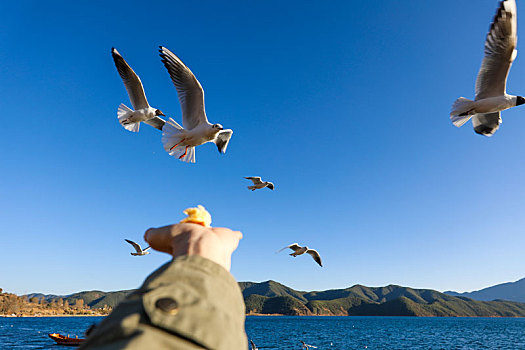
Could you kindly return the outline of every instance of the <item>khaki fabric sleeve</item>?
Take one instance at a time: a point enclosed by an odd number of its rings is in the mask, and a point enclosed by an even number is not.
[[[244,329],[245,307],[240,289],[233,276],[220,265],[199,256],[181,256],[162,266],[148,277],[140,288],[131,294],[114,309],[112,313],[99,324],[80,349],[212,349],[223,350],[247,349],[248,345]]]

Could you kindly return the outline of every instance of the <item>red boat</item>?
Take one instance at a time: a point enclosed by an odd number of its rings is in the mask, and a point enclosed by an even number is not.
[[[78,335],[74,338],[56,333],[51,333],[53,334],[48,334],[49,337],[54,340],[57,344],[57,345],[76,346],[82,344],[85,340],[86,339],[78,338]]]

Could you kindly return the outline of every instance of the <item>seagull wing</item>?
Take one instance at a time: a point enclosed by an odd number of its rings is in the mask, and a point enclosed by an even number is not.
[[[252,340],[250,338],[251,350],[257,350],[256,346]]]
[[[148,247],[147,247],[143,249],[142,248],[142,252],[145,252],[151,248],[149,245]]]
[[[162,129],[166,121],[161,118],[157,116],[153,118],[145,121],[144,122],[162,131]]]
[[[234,132],[230,129],[225,129],[227,130],[221,130],[217,135],[213,142],[216,144],[220,153],[225,153],[230,139],[233,133]]]
[[[322,263],[321,258],[319,254],[316,250],[313,249],[309,249],[305,252],[312,256],[315,261],[322,267],[323,266]]]
[[[252,181],[254,185],[260,184],[262,183],[261,178],[262,177],[245,177],[245,179],[248,179]]]
[[[500,112],[492,112],[494,113],[479,114],[475,114],[472,118],[472,122],[474,127],[474,131],[479,134],[486,136],[492,136],[498,129],[502,121],[501,117]]]
[[[284,250],[289,248],[293,250],[294,251],[298,251],[296,250],[303,248],[296,243],[293,244],[288,246],[287,246],[281,249],[276,253],[278,253]]]
[[[123,81],[129,96],[132,105],[135,110],[149,107],[141,81],[137,74],[136,74],[116,49],[112,47],[112,54],[114,61],[116,67],[119,74]]]
[[[293,244],[287,247],[288,248],[292,249],[292,250],[296,251],[302,248],[301,246],[300,246],[296,243]]]
[[[485,47],[485,54],[476,82],[476,100],[492,97],[504,95],[506,90],[506,80],[512,64],[517,54],[516,48],[517,42],[517,13],[515,0],[506,0],[501,2],[486,38]]]
[[[137,253],[141,253],[142,251],[142,250],[139,244],[138,244],[133,241],[126,239],[125,240],[125,241],[132,245],[135,249]]]
[[[183,125],[185,129],[190,130],[202,123],[208,122],[205,112],[204,105],[204,93],[202,87],[196,78],[190,70],[178,57],[165,47],[160,46],[159,52],[165,67],[168,71],[172,81],[176,88],[181,106],[182,112]]]

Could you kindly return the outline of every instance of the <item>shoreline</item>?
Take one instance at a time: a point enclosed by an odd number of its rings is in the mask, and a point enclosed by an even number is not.
[[[389,317],[418,318],[499,318],[510,319],[525,318],[525,316],[418,316],[396,315],[295,315],[273,314],[263,314],[252,313],[248,314],[245,314],[246,317],[251,316],[272,316],[295,317],[350,317],[348,318],[355,317]]]
[[[109,315],[107,314],[103,314],[105,315],[18,315],[14,316],[10,315],[0,315],[0,318],[33,318],[52,317],[105,317]]]
[[[503,318],[510,318],[514,319],[519,318],[525,318],[524,316],[421,316],[381,315],[295,315],[273,314],[265,314],[252,313],[244,315],[247,317],[251,316],[262,317],[273,317],[277,316],[288,317],[346,317],[350,318],[355,317],[392,317],[415,318]],[[107,314],[105,315],[38,315],[40,316],[32,315],[13,316],[9,315],[0,315],[0,318],[33,318],[56,317],[105,317],[109,315]]]

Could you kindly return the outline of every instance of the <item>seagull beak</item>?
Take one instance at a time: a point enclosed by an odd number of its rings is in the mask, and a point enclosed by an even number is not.
[[[158,114],[165,117],[165,114],[161,112]]]

